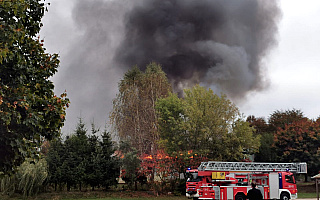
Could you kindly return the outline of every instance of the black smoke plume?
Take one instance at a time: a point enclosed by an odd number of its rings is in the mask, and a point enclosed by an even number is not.
[[[276,44],[277,24],[281,16],[277,0],[94,0],[75,0],[72,16],[76,29],[76,33],[69,47],[69,53],[66,57],[61,56],[62,69],[56,80],[58,88],[66,88],[71,101],[71,108],[68,112],[67,119],[74,118],[82,111],[82,115],[89,119],[93,118],[107,120],[108,112],[111,108],[111,101],[117,91],[117,84],[127,70],[135,65],[143,69],[147,64],[153,61],[160,63],[167,74],[174,87],[175,91],[197,84],[210,87],[217,93],[223,92],[235,101],[239,102],[244,99],[248,93],[261,90],[268,86],[268,80],[263,60],[270,50]]]
[[[130,67],[135,64],[142,68],[152,61],[160,63],[174,85],[176,89],[191,86],[197,83],[211,87],[228,94],[232,99],[243,98],[250,91],[262,89],[265,85],[265,76],[261,60],[276,42],[275,37],[277,30],[277,23],[280,12],[276,1],[254,0],[149,0],[143,1],[139,0],[140,4],[127,11],[124,18],[125,28],[124,38],[116,52],[115,60],[123,67]]]

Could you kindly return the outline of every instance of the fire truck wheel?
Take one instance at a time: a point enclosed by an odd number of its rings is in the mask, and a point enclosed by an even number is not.
[[[290,195],[287,193],[281,193],[280,198],[280,200],[289,200],[290,199]]]
[[[235,200],[246,200],[246,196],[243,194],[238,194],[235,196]]]
[[[193,200],[198,200],[198,197],[193,197]]]

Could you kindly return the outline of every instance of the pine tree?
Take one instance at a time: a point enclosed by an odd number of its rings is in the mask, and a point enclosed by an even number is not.
[[[92,123],[91,126],[91,134],[87,139],[87,146],[85,154],[83,155],[84,159],[84,165],[85,169],[84,178],[84,182],[92,187],[93,191],[95,187],[99,185],[99,180],[102,174],[101,173],[101,169],[100,164],[101,160],[100,155],[100,149],[99,145],[98,136],[95,134],[99,132],[99,129],[96,129],[94,123]]]
[[[100,164],[102,174],[101,179],[101,185],[107,189],[111,186],[117,184],[117,180],[115,180],[119,177],[120,171],[120,165],[118,157],[115,154],[115,149],[110,133],[105,130],[104,130],[102,134],[102,140],[100,143],[101,150],[100,153],[101,153],[100,160],[101,160]]]
[[[64,161],[62,165],[62,169],[64,176],[64,181],[67,185],[67,190],[70,191],[71,187],[72,186],[78,184],[79,184],[80,190],[81,190],[82,183],[84,179],[86,164],[85,160],[85,156],[83,156],[87,154],[87,144],[88,138],[86,134],[87,133],[87,129],[85,128],[85,124],[83,123],[81,117],[76,127],[75,134],[70,136],[65,142],[65,153],[66,154],[62,155]]]
[[[57,190],[57,186],[62,184],[63,183],[63,179],[62,168],[63,160],[65,152],[65,148],[63,143],[62,143],[61,139],[59,139],[50,142],[50,146],[46,158],[48,165],[48,182],[54,184],[55,191]]]

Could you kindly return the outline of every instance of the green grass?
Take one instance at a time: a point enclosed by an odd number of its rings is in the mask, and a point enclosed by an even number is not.
[[[118,192],[114,191],[108,192],[99,191],[91,192],[93,191],[81,192],[67,192],[63,191],[65,192],[51,192],[38,194],[37,196],[31,197],[26,198],[25,200],[154,200],[152,199],[159,200],[188,200],[188,198],[183,195],[181,196],[166,195],[156,196],[151,191],[149,192],[142,192],[130,191]],[[10,197],[3,195],[0,192],[0,199],[3,200],[15,200],[22,199],[22,195],[16,194],[15,195]]]
[[[123,197],[116,198],[118,197],[110,197],[98,198],[100,197],[95,198],[89,197],[91,198],[70,198],[66,197],[66,198],[63,197],[47,198],[43,196],[41,197],[37,196],[39,197],[30,197],[26,199],[29,200],[45,200],[49,199],[56,200],[154,200],[152,199],[159,200],[188,200],[188,198],[184,196],[176,197],[139,197],[137,198]],[[0,198],[4,200],[18,200],[23,199],[20,197],[2,198],[3,196],[0,195]]]
[[[93,198],[85,199],[87,198],[75,199],[63,199],[66,200],[150,200],[154,199],[159,200],[188,200],[187,197],[183,196],[184,197],[150,197],[152,198],[148,197],[131,198],[117,198],[113,197],[107,198]]]
[[[30,197],[26,199],[29,200],[188,200],[188,198],[184,196],[158,196],[160,197],[154,196],[150,196],[142,197],[144,196],[134,197],[130,197],[126,196],[122,197],[117,197],[117,195],[113,193],[112,197],[105,197],[107,196],[101,197],[92,195],[88,195],[87,197],[77,194],[70,195],[65,193],[61,195],[56,194],[54,195],[50,194],[46,193],[48,194],[42,194],[35,197]],[[299,199],[308,198],[314,198],[318,197],[316,193],[298,193],[298,197]],[[5,200],[18,200],[22,199],[21,196],[17,196],[9,198],[4,198],[4,196],[0,195],[0,199]]]
[[[111,197],[103,198],[75,198],[77,199],[72,198],[62,199],[65,200],[154,200],[152,199],[159,200],[188,200],[188,198],[184,196],[181,196],[177,197],[148,197],[130,198],[126,197],[122,198]],[[317,196],[317,194],[315,193],[299,193],[298,195],[299,199],[306,198],[316,198]]]
[[[317,196],[317,194],[315,193],[299,193],[298,191],[298,198],[316,198]]]
[[[60,192],[53,192],[41,193],[36,196],[25,199],[23,200],[188,200],[188,198],[183,195],[179,196],[167,195],[156,196],[153,191],[117,191],[113,190],[107,191],[92,191],[88,190],[86,191],[74,191],[68,192],[64,191]],[[316,190],[314,181],[307,183],[298,183],[298,199],[309,198],[317,198]],[[18,200],[22,199],[22,195],[16,194],[12,197],[3,196],[0,192],[0,200]]]

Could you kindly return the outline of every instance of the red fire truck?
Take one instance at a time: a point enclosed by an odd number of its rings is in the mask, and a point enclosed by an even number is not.
[[[297,198],[297,189],[295,179],[293,173],[307,173],[307,163],[266,163],[244,162],[220,162],[210,161],[201,163],[198,169],[187,170],[186,197],[195,199],[234,200],[245,200],[247,193],[251,188],[251,183],[254,182],[263,195],[263,199],[278,199],[285,200]]]

